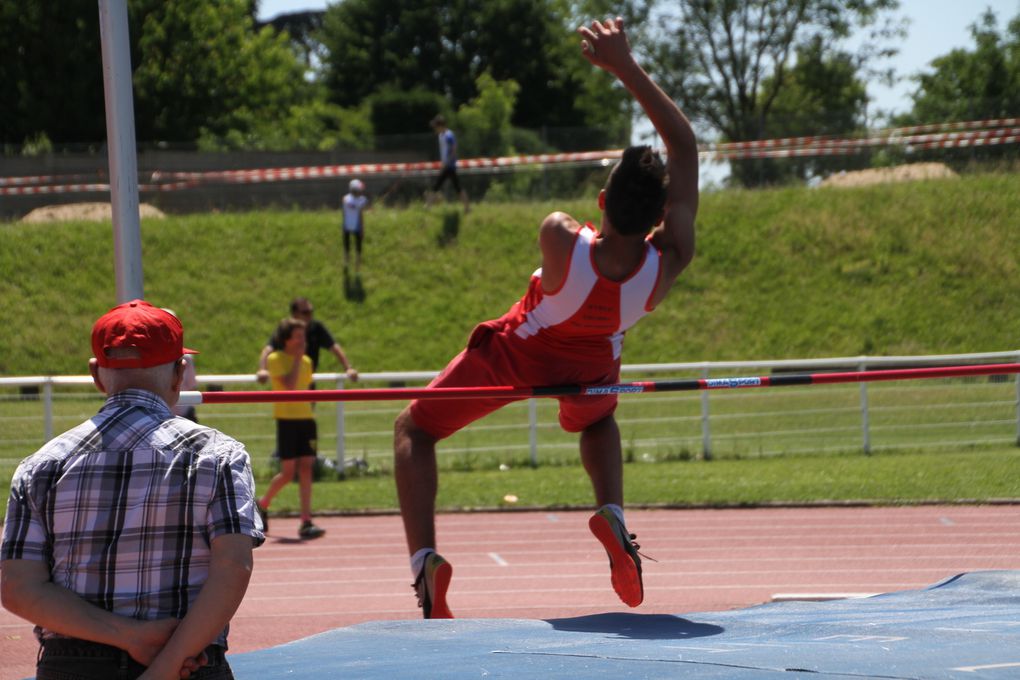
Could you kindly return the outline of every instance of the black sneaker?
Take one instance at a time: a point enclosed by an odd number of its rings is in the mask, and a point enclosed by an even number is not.
[[[452,566],[437,553],[432,552],[427,555],[422,568],[412,586],[416,592],[418,599],[418,606],[422,608],[424,619],[450,619],[454,618],[446,602],[446,595],[452,575]]]
[[[309,520],[302,523],[298,533],[301,539],[312,539],[320,537],[325,534],[325,530],[315,525]]]

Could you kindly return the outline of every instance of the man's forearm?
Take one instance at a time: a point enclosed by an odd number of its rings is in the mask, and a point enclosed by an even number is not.
[[[70,637],[118,646],[128,634],[127,627],[131,624],[131,620],[112,613],[88,602],[73,592],[48,580],[48,572],[45,576],[46,580],[39,579],[46,567],[39,562],[39,568],[22,560],[12,560],[3,562],[4,574],[2,591],[4,607],[13,613],[45,629]]]
[[[670,157],[676,159],[683,157],[697,163],[697,142],[692,126],[679,108],[651,78],[634,59],[616,69],[615,75],[634,97],[645,112],[653,126],[662,138]]]
[[[209,576],[187,614],[163,649],[153,661],[143,678],[174,677],[187,659],[197,656],[213,641],[228,624],[243,599],[250,579],[252,567],[251,537],[237,534],[218,537],[210,567]]]
[[[266,345],[263,349],[260,355],[258,363],[258,370],[263,371],[267,370],[267,361],[269,355],[273,350],[271,345]]]
[[[331,348],[332,353],[336,356],[343,366],[345,370],[350,369],[351,365],[343,350],[339,344],[334,344]]]
[[[286,375],[282,376],[282,381],[286,390],[292,390],[296,388],[298,383],[303,363],[304,354],[303,356],[293,358],[293,362],[290,370]]]

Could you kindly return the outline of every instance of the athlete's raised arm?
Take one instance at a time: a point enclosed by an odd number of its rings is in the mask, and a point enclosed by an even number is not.
[[[638,102],[661,137],[666,147],[669,184],[663,223],[652,232],[653,243],[668,257],[663,263],[670,269],[669,274],[674,278],[689,263],[694,253],[694,222],[698,207],[698,154],[696,138],[690,123],[676,104],[651,78],[635,60],[625,34],[622,19],[618,18],[581,27],[577,30],[582,37],[582,54],[594,65],[616,76]]]

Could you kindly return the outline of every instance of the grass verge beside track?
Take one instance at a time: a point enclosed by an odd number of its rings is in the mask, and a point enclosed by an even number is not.
[[[790,456],[761,459],[632,463],[625,465],[626,502],[630,506],[722,507],[785,504],[847,503],[891,504],[1020,501],[1020,448],[1008,446],[949,452],[916,451],[871,455]],[[511,468],[507,470],[445,471],[440,474],[438,510],[591,507],[593,500],[588,479],[580,465]],[[397,507],[393,478],[388,474],[358,476],[343,481],[317,482],[312,496],[315,512],[395,511]],[[277,497],[272,512],[289,513],[298,510],[297,485],[291,484]],[[505,499],[509,494],[518,498],[513,504]],[[259,480],[260,490],[267,482]]]

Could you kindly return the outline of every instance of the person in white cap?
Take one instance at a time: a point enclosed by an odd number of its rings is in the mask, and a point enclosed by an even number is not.
[[[345,271],[349,266],[350,244],[351,237],[354,236],[356,254],[355,267],[356,271],[360,270],[364,229],[364,211],[370,209],[370,199],[365,193],[365,185],[360,179],[352,179],[349,184],[349,192],[343,198],[343,229],[344,267]]]

